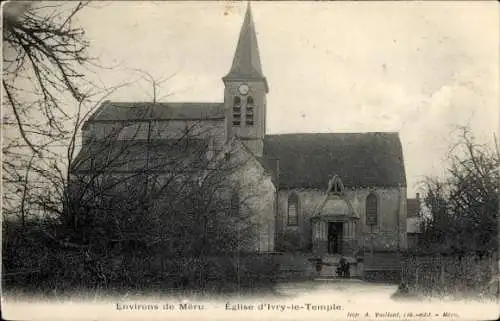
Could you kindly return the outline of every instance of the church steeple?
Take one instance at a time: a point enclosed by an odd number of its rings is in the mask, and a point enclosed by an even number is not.
[[[226,130],[226,138],[230,139],[235,136],[242,140],[247,147],[256,156],[261,157],[263,153],[263,143],[266,132],[266,96],[269,91],[267,81],[262,72],[256,34],[250,4],[248,4],[243,24],[241,28],[239,38],[231,68],[228,74],[222,78],[225,86],[224,95]]]
[[[266,81],[262,71],[256,33],[252,15],[252,12],[250,2],[248,2],[245,17],[240,31],[239,38],[236,49],[231,68],[228,74],[223,79],[224,81],[229,80],[261,80]]]

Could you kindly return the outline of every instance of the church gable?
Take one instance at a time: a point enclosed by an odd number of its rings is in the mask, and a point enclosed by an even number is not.
[[[225,149],[222,153],[229,162],[229,166],[232,170],[231,181],[231,186],[238,191],[239,205],[239,213],[243,216],[251,217],[256,229],[258,229],[254,231],[256,239],[254,250],[261,251],[270,251],[274,249],[275,226],[275,213],[276,191],[269,172],[264,167],[258,158],[256,158],[251,150],[239,139],[233,138],[226,144]]]

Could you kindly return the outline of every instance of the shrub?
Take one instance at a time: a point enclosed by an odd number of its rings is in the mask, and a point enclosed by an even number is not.
[[[242,290],[270,289],[275,285],[278,269],[273,256],[253,253],[249,254],[241,253],[238,257],[234,253],[216,256],[182,257],[169,257],[159,249],[148,251],[88,248],[75,249],[65,248],[51,241],[45,234],[40,232],[40,226],[33,226],[25,229],[10,228],[3,239],[3,263],[6,288],[21,288],[28,291],[49,293],[54,290],[61,292],[77,289],[86,289],[105,288],[111,290],[131,289],[144,291],[153,290],[158,291],[174,289],[195,290],[210,292],[232,292]]]
[[[286,230],[283,234],[281,240],[277,243],[278,247],[281,251],[288,252],[295,252],[304,249],[305,245],[301,235],[298,231],[294,230]]]

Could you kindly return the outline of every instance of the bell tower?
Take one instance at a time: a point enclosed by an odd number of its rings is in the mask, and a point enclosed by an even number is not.
[[[234,136],[238,137],[257,157],[261,157],[263,153],[263,144],[266,128],[266,96],[269,91],[267,81],[262,72],[257,40],[250,4],[249,2],[246,12],[243,24],[240,31],[239,38],[231,68],[228,74],[222,78],[225,86],[224,101],[225,106],[226,138],[229,139]]]

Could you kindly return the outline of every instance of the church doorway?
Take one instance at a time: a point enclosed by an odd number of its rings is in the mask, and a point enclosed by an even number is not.
[[[328,225],[328,253],[331,254],[340,254],[341,252],[342,239],[343,231],[343,223],[341,222],[329,222]]]

